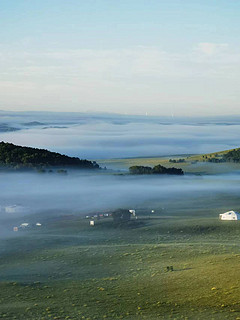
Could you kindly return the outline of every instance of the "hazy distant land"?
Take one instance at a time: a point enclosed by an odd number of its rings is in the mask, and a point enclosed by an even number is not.
[[[101,166],[105,166],[111,169],[117,169],[126,170],[132,166],[155,166],[160,164],[167,168],[171,168],[174,164],[174,167],[181,169],[186,173],[195,174],[214,174],[234,172],[240,170],[240,159],[239,155],[240,149],[236,147],[236,149],[227,150],[210,153],[206,154],[188,155],[180,154],[182,155],[170,155],[162,157],[146,157],[130,158],[108,159],[98,159],[97,161]],[[184,161],[179,161],[179,159]]]
[[[25,164],[33,166],[53,165],[57,159],[60,166],[74,158],[86,158],[93,165],[94,159],[102,167],[106,166],[109,170],[68,170],[68,175],[54,174],[37,174],[32,170],[0,170],[0,245],[1,263],[0,318],[26,320],[49,319],[124,319],[128,320],[149,319],[213,319],[220,320],[240,318],[239,300],[240,290],[239,252],[240,230],[239,221],[219,221],[219,214],[231,210],[240,211],[239,195],[240,191],[239,135],[240,127],[237,119],[212,120],[170,119],[108,115],[59,114],[11,113],[0,118],[3,123],[20,130],[2,133],[1,138],[9,143],[2,145],[3,149],[10,146],[10,151],[4,154],[4,161],[14,166]],[[129,221],[118,223],[110,215],[118,209],[136,211]],[[158,169],[175,167],[184,171],[185,175],[152,174],[153,167],[160,165]],[[131,166],[147,167],[148,174],[128,174]],[[28,224],[27,228],[21,228],[22,223]],[[19,231],[14,232],[13,227],[19,227]],[[67,155],[61,158],[60,152]],[[19,147],[28,145],[32,148]]]
[[[73,157],[77,157],[90,160],[101,159],[137,158],[142,157],[160,157],[173,155],[192,154],[205,154],[217,151],[239,148],[240,117],[205,117],[201,118],[161,117],[109,114],[85,113],[31,112],[12,112],[0,111],[0,123],[6,127],[17,129],[17,131],[9,131],[1,132],[1,140],[6,142],[38,148],[46,149]]]

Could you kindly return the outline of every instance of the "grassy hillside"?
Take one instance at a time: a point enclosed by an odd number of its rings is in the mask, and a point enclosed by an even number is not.
[[[131,166],[154,166],[160,164],[167,168],[174,167],[178,168],[182,168],[185,173],[208,174],[224,173],[231,172],[236,170],[240,170],[240,163],[227,162],[221,163],[211,163],[206,160],[213,158],[218,158],[220,159],[232,149],[219,152],[215,152],[206,154],[187,155],[156,157],[130,158],[120,159],[116,159],[96,160],[102,166],[106,166],[107,168],[114,169],[127,170]],[[169,162],[170,159],[174,159],[176,160],[180,159],[184,159],[185,161],[181,163],[173,163]]]
[[[23,168],[56,167],[72,167],[80,169],[96,169],[100,167],[97,163],[86,160],[82,160],[78,158],[74,157],[70,157],[59,153],[53,152],[43,149],[34,148],[15,145],[11,143],[0,142],[0,166],[18,169]]]
[[[95,227],[89,227],[89,220],[71,216],[46,223],[42,229],[30,230],[23,235],[1,242],[0,248],[2,255],[0,266],[1,274],[0,307],[0,319],[77,319],[181,319],[238,319],[240,315],[239,299],[240,291],[239,247],[240,235],[240,224],[235,221],[218,221],[218,214],[223,208],[205,211],[205,207],[192,213],[190,207],[183,213],[176,208],[162,214],[161,211],[150,217],[144,215],[144,209],[136,223],[127,228],[114,226],[110,218],[97,221]],[[167,266],[173,266],[173,272],[167,272]]]

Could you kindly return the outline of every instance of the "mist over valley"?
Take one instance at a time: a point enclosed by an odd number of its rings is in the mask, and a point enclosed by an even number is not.
[[[67,175],[27,173],[7,173],[2,170],[0,180],[2,192],[0,198],[3,205],[19,203],[34,213],[49,210],[55,211],[60,210],[83,215],[91,212],[109,210],[120,207],[139,207],[156,203],[161,207],[161,202],[172,204],[179,196],[197,201],[203,197],[216,197],[222,194],[235,195],[240,190],[237,184],[240,167],[232,168],[229,175],[220,174],[213,177],[204,175],[204,170],[201,176],[188,175],[183,177],[121,176],[117,175],[126,173],[132,161],[137,161],[134,157],[139,157],[138,162],[143,165],[149,161],[147,156],[160,157],[165,155],[167,160],[171,155],[210,152],[238,147],[238,137],[240,130],[240,119],[232,118],[223,119],[203,118],[197,119],[114,115],[108,114],[55,113],[33,112],[0,112],[2,126],[16,127],[19,131],[7,132],[1,132],[2,141],[38,148],[43,148],[84,159],[107,159],[103,161],[97,160],[102,167],[107,166],[107,172],[82,173],[71,169]],[[198,162],[192,166],[196,172],[207,165],[203,162]],[[207,164],[213,168],[229,167],[229,164]],[[110,161],[119,156],[119,160]],[[2,212],[1,217],[8,218]],[[184,165],[178,165],[185,170]],[[127,161],[127,157],[134,158]]]
[[[234,117],[199,118],[158,117],[144,116],[134,116],[107,114],[64,113],[28,112],[20,113],[0,111],[0,125],[11,128],[17,129],[17,131],[7,131],[1,132],[1,140],[19,145],[42,148],[76,157],[88,159],[104,159],[134,157],[144,157],[172,155],[206,153],[230,149],[239,147],[238,139],[240,130],[240,118]]]
[[[1,140],[5,142],[62,153],[68,156],[96,161],[102,169],[92,170],[61,166],[64,162],[51,167],[48,159],[62,156],[42,150],[20,148],[10,144],[11,154],[7,152],[8,144],[2,144],[5,153],[3,159],[11,163],[15,151],[19,161],[43,153],[47,161],[40,161],[34,170],[17,166],[17,161],[10,167],[2,166],[0,170],[0,244],[2,288],[0,295],[2,306],[0,316],[9,319],[30,319],[64,317],[97,319],[107,314],[110,319],[139,319],[139,315],[148,320],[150,314],[156,319],[164,319],[166,314],[172,316],[173,312],[180,317],[191,314],[193,318],[200,314],[209,316],[202,297],[207,297],[207,301],[211,301],[210,310],[220,314],[223,320],[237,302],[238,288],[233,277],[220,281],[218,276],[225,267],[235,277],[236,271],[231,265],[238,265],[239,249],[239,221],[219,221],[219,214],[231,210],[240,210],[240,166],[239,161],[222,161],[227,153],[221,151],[239,147],[238,142],[240,123],[237,119],[196,119],[156,118],[139,116],[45,113],[11,113],[1,112]],[[152,170],[156,166],[183,169],[185,175],[153,174],[131,174],[129,166],[146,166]],[[214,291],[224,292],[224,314],[220,305],[220,298],[216,296],[216,303],[211,299]],[[113,220],[118,212],[127,212],[129,220]],[[9,308],[8,296],[13,297],[13,307]],[[225,294],[227,289],[231,293],[231,302]],[[186,283],[188,290],[182,288],[182,283]],[[197,300],[191,300],[194,294]],[[81,292],[81,299],[76,293]],[[220,288],[224,281],[224,289]]]

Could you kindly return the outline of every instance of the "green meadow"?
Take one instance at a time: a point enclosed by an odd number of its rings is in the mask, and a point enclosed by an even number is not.
[[[231,162],[225,163],[217,163],[217,164],[205,161],[206,156],[208,159],[217,157],[221,158],[225,154],[232,150],[225,150],[227,151],[216,152],[207,154],[187,155],[164,156],[156,157],[129,158],[109,159],[103,159],[97,160],[101,167],[106,167],[110,169],[117,170],[115,169],[127,170],[131,166],[150,166],[152,167],[160,164],[168,168],[173,167],[178,168],[182,168],[185,173],[196,174],[215,174],[228,173],[236,170],[240,170],[240,163],[235,163]],[[180,163],[173,163],[168,161],[171,159],[184,159],[184,162]]]
[[[207,192],[196,193],[196,197],[188,195],[187,191],[178,195],[162,197],[158,200],[154,199],[145,201],[141,207],[136,207],[138,218],[123,224],[115,224],[111,217],[96,220],[94,226],[90,226],[89,221],[81,214],[61,213],[50,219],[44,214],[45,220],[42,227],[10,233],[10,237],[0,240],[0,319],[34,320],[59,319],[83,319],[87,320],[98,319],[211,319],[240,319],[240,225],[239,221],[220,221],[217,215],[226,211],[239,208],[239,197],[234,193],[224,193],[224,189],[217,192],[211,190]],[[153,166],[159,163],[167,167],[181,167],[186,173],[203,174],[211,174],[232,172],[240,168],[239,164],[229,164],[223,163],[215,164],[201,161],[202,156],[189,155],[185,157],[185,163],[170,163],[168,157],[157,158],[120,159],[99,161],[101,166],[106,165],[111,168],[125,169],[132,165],[146,165]],[[203,189],[209,182],[199,177],[198,183]],[[224,179],[217,178],[215,185],[224,184]],[[232,188],[238,184],[238,180],[232,182]],[[100,175],[112,175],[111,171]],[[179,156],[171,159],[183,158]]]
[[[40,229],[26,231],[1,242],[0,287],[0,319],[147,319],[240,319],[240,307],[239,303],[240,291],[240,224],[236,221],[218,221],[218,214],[224,208],[196,209],[192,215],[191,203],[185,205],[186,209],[178,209],[179,203],[175,203],[168,211],[157,210],[151,216],[148,209],[142,210],[137,220],[133,219],[125,225],[115,225],[110,217],[96,221],[95,227],[90,227],[89,220],[78,216],[66,215],[59,219],[49,221]],[[172,266],[174,271],[167,271],[167,266]]]

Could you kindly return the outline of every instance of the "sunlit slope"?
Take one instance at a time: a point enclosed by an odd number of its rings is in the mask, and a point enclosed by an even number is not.
[[[193,160],[197,160],[201,161],[202,160],[207,156],[208,158],[217,157],[221,157],[225,155],[226,154],[231,151],[235,150],[237,149],[228,149],[230,150],[226,150],[217,152],[202,154],[192,155],[188,157],[187,158],[192,161]]]
[[[234,149],[227,150],[205,154],[187,155],[178,155],[159,157],[148,157],[130,158],[116,159],[112,159],[96,160],[103,168],[105,166],[110,169],[128,170],[129,166],[139,165],[150,166],[154,166],[160,164],[168,168],[171,167],[182,168],[185,173],[207,174],[222,173],[226,173],[231,172],[236,170],[240,170],[240,163],[224,162],[226,163],[214,163],[208,162],[208,159],[215,158],[221,159],[224,155],[233,150]],[[184,159],[184,162],[179,163],[175,163],[169,162],[170,159],[174,159],[176,160],[180,159]]]
[[[1,300],[0,319],[44,319],[147,319],[238,319],[240,312],[239,303],[240,287],[239,222],[222,222],[215,218],[170,217],[161,217],[141,218],[144,223],[132,228],[115,228],[109,218],[100,222],[93,228],[89,227],[89,221],[77,218],[64,220],[49,224],[41,233],[34,234],[28,233],[25,237],[8,241],[5,254],[2,254],[0,302]],[[167,266],[173,266],[173,272],[167,272]],[[21,249],[21,255],[16,253]]]

